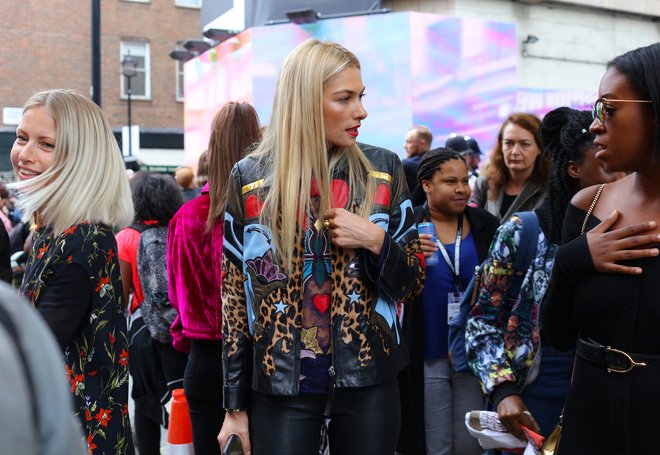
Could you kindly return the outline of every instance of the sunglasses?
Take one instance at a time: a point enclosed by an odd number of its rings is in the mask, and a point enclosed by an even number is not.
[[[597,119],[601,126],[604,126],[606,118],[606,111],[608,103],[616,102],[639,103],[653,103],[649,100],[627,100],[617,99],[599,98],[592,107],[592,118]]]

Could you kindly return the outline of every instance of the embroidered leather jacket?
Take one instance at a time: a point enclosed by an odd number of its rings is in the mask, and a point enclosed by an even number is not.
[[[251,388],[262,393],[277,395],[297,395],[299,386],[302,321],[302,305],[303,247],[301,233],[294,253],[292,273],[279,265],[275,257],[269,228],[259,223],[259,213],[269,186],[269,171],[252,157],[247,157],[234,166],[228,187],[223,246],[223,284],[222,288],[223,324],[224,408],[246,408]],[[414,222],[412,207],[399,158],[387,150],[361,144],[361,148],[371,163],[377,188],[370,220],[386,231],[386,250],[379,260],[367,257],[370,253],[364,250],[345,249],[332,245],[331,339],[333,364],[329,372],[336,387],[362,387],[394,380],[407,362],[407,351],[402,347],[396,301],[412,301],[422,289],[424,277],[423,258]],[[333,177],[333,181],[349,182],[340,168]],[[338,206],[355,207],[358,202],[345,199]]]

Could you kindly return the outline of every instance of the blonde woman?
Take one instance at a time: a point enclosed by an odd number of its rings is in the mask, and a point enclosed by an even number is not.
[[[131,195],[120,152],[109,125],[98,107],[87,98],[68,90],[52,90],[35,94],[26,103],[11,152],[11,161],[18,180],[17,185],[25,220],[33,220],[36,228],[20,291],[38,310],[52,330],[64,354],[65,368],[74,400],[74,409],[82,425],[89,449],[95,453],[134,453],[128,414],[128,346],[126,322],[116,243],[110,226],[129,224],[133,217]]]
[[[228,186],[223,247],[223,322],[224,404],[227,414],[218,439],[223,447],[231,433],[239,436],[246,454],[316,454],[324,415],[330,416],[329,437],[332,454],[387,454],[395,451],[400,423],[397,375],[408,360],[401,346],[395,301],[413,299],[423,285],[422,257],[400,160],[390,151],[356,143],[359,127],[368,114],[361,103],[364,92],[359,61],[350,51],[335,43],[308,40],[294,49],[286,59],[279,76],[270,124],[258,149],[234,167]]]

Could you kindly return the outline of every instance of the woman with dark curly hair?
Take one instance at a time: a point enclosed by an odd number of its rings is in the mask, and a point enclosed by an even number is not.
[[[469,316],[466,331],[466,348],[470,367],[481,382],[483,392],[497,410],[500,420],[511,433],[524,440],[521,424],[537,430],[547,437],[559,417],[569,384],[573,355],[560,352],[550,346],[540,334],[540,328],[544,322],[539,316],[541,302],[548,284],[560,238],[560,232],[565,212],[571,197],[582,188],[622,177],[621,173],[608,172],[597,158],[592,135],[588,130],[591,119],[589,112],[562,107],[550,112],[545,116],[539,132],[547,159],[552,159],[552,169],[547,197],[542,205],[534,211],[538,219],[538,232],[534,237],[534,251],[533,258],[520,285],[520,292],[516,295],[506,294],[513,280],[513,271],[517,256],[521,253],[520,243],[523,227],[522,219],[515,215],[501,225],[491,246],[484,268],[482,283],[478,296]]]
[[[124,291],[127,300],[132,290],[129,355],[131,359],[130,370],[133,380],[132,397],[135,401],[135,413],[134,422],[138,448],[141,454],[160,454],[160,426],[168,427],[167,412],[164,407],[170,397],[171,390],[182,387],[187,356],[173,348],[169,327],[174,319],[175,311],[167,300],[167,283],[165,259],[167,228],[169,222],[183,202],[182,193],[172,176],[155,173],[137,172],[130,181],[135,213],[134,223],[117,233],[118,253]]]
[[[505,120],[500,129],[496,145],[491,154],[489,163],[485,173],[476,180],[470,203],[476,207],[483,208],[501,220],[507,220],[514,212],[532,210],[541,205],[545,197],[550,161],[543,154],[538,132],[541,122],[539,118],[531,114],[523,113],[513,113]]]

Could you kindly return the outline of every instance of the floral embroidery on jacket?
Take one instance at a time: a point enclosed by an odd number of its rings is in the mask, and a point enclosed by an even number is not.
[[[506,382],[514,382],[520,391],[525,385],[540,348],[539,343],[539,311],[541,302],[548,286],[557,246],[550,243],[542,232],[539,234],[534,258],[523,280],[519,296],[509,298],[505,298],[513,272],[513,267],[522,229],[522,222],[516,215],[500,226],[491,245],[484,269],[484,274],[478,297],[468,319],[466,331],[466,347],[469,364],[473,372],[480,380],[484,393],[489,396],[497,386]]]
[[[26,266],[21,292],[37,307],[44,290],[54,275],[55,269],[75,263],[82,267],[89,276],[92,292],[88,322],[75,335],[64,351],[64,368],[74,399],[74,409],[81,422],[88,446],[94,453],[121,454],[134,453],[127,407],[128,399],[128,340],[118,260],[115,253],[117,246],[111,230],[107,226],[84,223],[71,227],[55,237],[51,229],[40,227],[33,235],[33,245]]]

